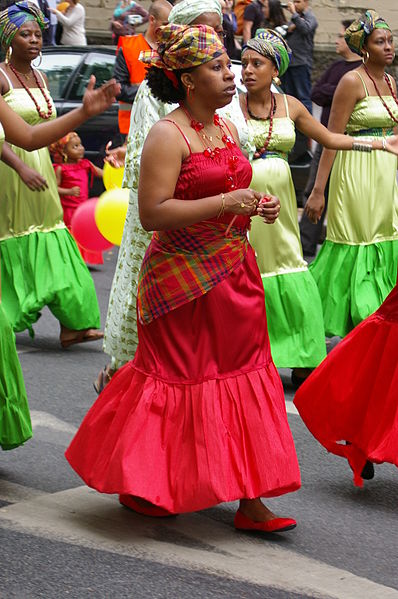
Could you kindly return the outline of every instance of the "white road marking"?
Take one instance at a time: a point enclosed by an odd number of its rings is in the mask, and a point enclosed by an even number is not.
[[[31,499],[39,496],[48,495],[45,492],[5,480],[0,478],[0,499],[4,501],[8,501],[13,503]]]
[[[299,414],[299,413],[293,402],[294,401],[286,400],[285,402],[286,406],[286,410],[288,414],[300,415]]]
[[[30,411],[33,429],[41,427],[50,429],[58,432],[62,432],[74,435],[78,429],[71,424],[64,421],[56,417],[49,413],[42,411],[32,410]]]
[[[120,507],[115,496],[101,495],[85,486],[49,495],[44,495],[10,506],[3,507],[0,511],[0,526],[22,531],[37,536],[122,555],[155,561],[168,565],[190,568],[216,575],[247,581],[256,584],[279,588],[291,593],[296,592],[326,599],[361,599],[365,597],[376,597],[380,599],[398,599],[398,591],[276,545],[271,541],[237,533],[229,525],[216,521],[201,513],[185,514],[175,519],[155,520],[136,515]],[[289,535],[299,534],[298,530]]]
[[[20,355],[30,353],[38,352],[43,351],[41,348],[33,347],[23,347],[20,349],[19,350],[17,345],[17,353]]]

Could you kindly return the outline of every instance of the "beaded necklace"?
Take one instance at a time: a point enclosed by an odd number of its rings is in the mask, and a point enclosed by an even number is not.
[[[41,109],[33,94],[31,93],[30,89],[24,82],[20,76],[18,72],[11,63],[7,64],[21,85],[25,90],[33,102],[40,117],[44,120],[48,120],[52,115],[53,109],[50,97],[46,95],[43,87],[42,87],[34,69],[31,68],[36,85],[40,90],[42,95],[46,102],[47,106],[47,113],[41,110]]]
[[[225,192],[234,191],[237,187],[236,182],[236,172],[238,164],[238,156],[234,155],[231,150],[236,147],[236,143],[226,123],[225,124],[218,114],[214,114],[212,123],[220,129],[220,138],[226,148],[231,152],[231,154],[228,158],[228,168],[225,175]],[[179,105],[189,119],[191,128],[195,130],[204,147],[203,155],[207,158],[213,160],[219,156],[221,151],[221,148],[214,146],[213,141],[213,137],[208,135],[204,130],[204,125],[202,122],[195,120],[183,104]],[[224,123],[228,131],[229,135],[226,132],[223,127]],[[213,143],[213,148],[209,145]]]
[[[269,120],[269,129],[266,141],[261,148],[260,148],[254,153],[253,158],[255,159],[259,158],[266,152],[272,137],[274,115],[276,111],[276,103],[273,92],[271,90],[271,95],[270,110],[269,115],[265,120],[263,117],[259,117],[255,115],[250,111],[248,98],[248,94],[246,92],[246,108],[247,116],[254,120],[263,121]]]
[[[382,103],[389,115],[392,120],[398,125],[398,119],[395,117],[385,101],[378,88],[376,82],[370,73],[366,65],[364,65],[365,72],[366,72],[369,78],[372,82],[379,97]],[[384,73],[384,78],[389,88],[391,94],[398,108],[398,99],[393,89],[390,79],[386,73]]]

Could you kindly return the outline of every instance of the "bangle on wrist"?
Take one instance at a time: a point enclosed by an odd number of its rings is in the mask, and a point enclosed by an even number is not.
[[[385,151],[387,150],[387,141],[385,137],[383,137],[382,140],[382,150]]]
[[[372,148],[373,149],[371,144],[362,142],[356,142],[354,141],[352,145],[352,150],[355,151],[368,152],[372,152]]]
[[[217,218],[219,218],[223,216],[225,211],[225,194],[223,193],[221,193],[221,207],[217,215]]]

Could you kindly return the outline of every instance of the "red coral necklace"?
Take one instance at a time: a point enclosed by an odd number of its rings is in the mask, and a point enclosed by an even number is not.
[[[226,148],[232,152],[228,159],[228,168],[226,171],[225,192],[232,191],[237,188],[236,181],[236,172],[239,159],[232,151],[236,147],[236,143],[226,123],[215,112],[212,123],[220,129],[220,138]],[[222,149],[214,145],[213,138],[206,133],[204,124],[202,122],[195,120],[183,104],[179,105],[189,119],[191,128],[195,130],[201,141],[204,147],[203,155],[207,158],[213,160],[219,156]],[[225,132],[223,125],[227,128],[229,134]],[[213,143],[213,147],[209,145]]]
[[[384,107],[388,113],[391,119],[398,125],[398,119],[395,117],[385,101],[379,90],[375,80],[371,75],[366,65],[364,65],[364,69],[367,74],[369,78],[372,82],[377,93]],[[391,94],[398,108],[398,99],[393,89],[390,79],[386,73],[384,73],[384,78],[389,88]]]
[[[35,80],[36,85],[40,90],[42,95],[46,102],[47,106],[47,113],[42,110],[41,109],[36,99],[30,90],[30,88],[26,85],[18,72],[10,62],[8,65],[11,70],[21,85],[25,90],[33,102],[40,117],[44,120],[50,119],[53,113],[53,108],[50,96],[45,93],[44,89],[41,84],[34,69],[31,66],[31,71]]]

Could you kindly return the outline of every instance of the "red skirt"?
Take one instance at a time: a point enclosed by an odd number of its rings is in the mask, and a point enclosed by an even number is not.
[[[297,490],[300,486],[300,474],[292,436],[288,425],[282,385],[271,357],[266,326],[264,293],[254,255],[250,248],[244,263],[226,279],[205,295],[139,328],[139,345],[134,360],[119,370],[88,413],[66,453],[69,463],[89,486],[106,493],[130,494],[141,497],[174,513],[195,511],[223,502],[243,498],[270,497]]]
[[[395,287],[378,311],[360,324],[338,345],[302,385],[295,396],[295,404],[309,430],[326,449],[334,454],[347,458],[354,473],[354,483],[362,487],[363,481],[360,475],[367,460],[376,463],[387,462],[398,465],[398,287]]]

